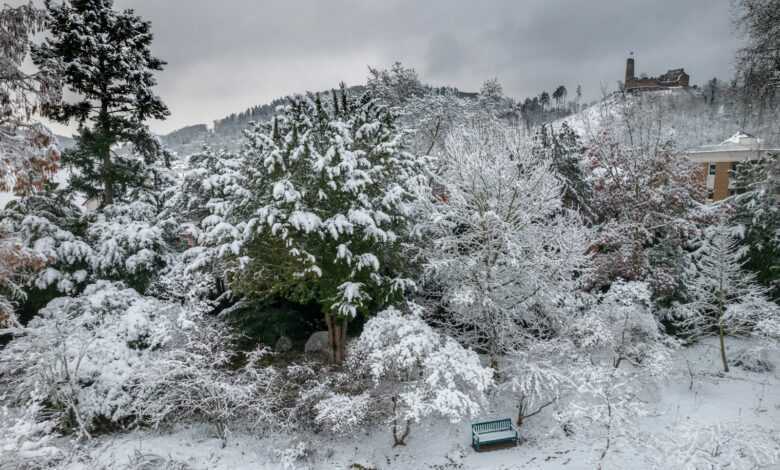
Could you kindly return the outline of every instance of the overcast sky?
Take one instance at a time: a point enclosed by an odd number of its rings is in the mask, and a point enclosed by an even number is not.
[[[342,80],[351,85],[365,81],[368,65],[387,67],[396,60],[415,68],[425,83],[453,85],[465,91],[476,91],[486,78],[498,77],[507,95],[521,99],[565,84],[571,97],[578,83],[589,100],[600,96],[602,84],[612,90],[623,77],[627,52],[635,51],[638,73],[659,74],[670,68],[684,67],[696,84],[713,77],[732,78],[734,52],[739,43],[734,33],[730,0],[415,0],[297,0],[116,0],[117,8],[131,8],[153,23],[154,53],[169,63],[159,77],[158,91],[173,113],[167,121],[151,125],[156,132],[166,132],[186,125],[207,122],[290,93],[332,88]]]

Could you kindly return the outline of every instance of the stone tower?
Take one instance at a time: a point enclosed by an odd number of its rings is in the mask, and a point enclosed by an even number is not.
[[[635,63],[632,52],[631,55],[627,60],[626,65],[625,80],[624,82],[626,85],[635,78]]]

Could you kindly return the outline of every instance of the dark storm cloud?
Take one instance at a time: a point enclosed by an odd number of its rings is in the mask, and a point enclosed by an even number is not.
[[[205,0],[115,0],[118,8],[134,8],[137,13],[153,22],[155,53],[169,63],[164,73],[160,74],[158,91],[173,111],[169,121],[153,125],[157,131],[168,131],[188,124],[205,122],[285,94],[334,87],[341,79],[351,84],[365,81],[368,65],[387,66],[397,59],[417,69],[424,81],[475,91],[486,78],[498,77],[508,95],[521,98],[565,84],[571,93],[581,83],[587,99],[599,97],[602,84],[612,89],[622,77],[625,58],[629,50],[636,51],[637,71],[656,75],[674,67],[685,67],[696,84],[715,76],[731,79],[733,54],[738,44],[731,25],[730,0],[524,0],[473,1],[469,0],[311,0],[307,1]]]

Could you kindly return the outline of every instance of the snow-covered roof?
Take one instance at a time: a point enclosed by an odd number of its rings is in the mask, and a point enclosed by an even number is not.
[[[740,131],[719,144],[704,145],[686,150],[686,154],[695,154],[713,152],[754,152],[760,150],[780,151],[780,149],[768,149],[762,147],[762,140],[752,135]]]

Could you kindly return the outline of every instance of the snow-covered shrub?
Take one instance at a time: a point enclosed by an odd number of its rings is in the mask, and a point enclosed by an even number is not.
[[[189,470],[190,468],[186,463],[169,458],[163,457],[155,454],[142,452],[140,450],[136,450],[130,458],[126,465],[122,467],[122,470]]]
[[[780,340],[780,315],[778,315],[774,318],[765,318],[761,320],[757,323],[755,328],[754,333],[763,337],[772,339],[776,340]]]
[[[16,315],[15,308],[19,303],[25,301],[28,297],[24,288],[35,276],[37,270],[42,268],[46,260],[38,253],[23,245],[15,234],[6,232],[7,228],[0,225],[0,330],[19,326],[19,321]]]
[[[40,397],[33,393],[29,402],[13,411],[6,406],[0,409],[0,454],[2,458],[0,468],[12,468],[19,469],[48,467],[63,457],[62,451],[50,442],[56,437],[56,422],[41,416],[42,406]]]
[[[89,226],[87,235],[95,250],[91,260],[92,268],[100,277],[125,281],[142,292],[145,289],[156,273],[166,265],[166,255],[168,248],[164,228],[156,223],[156,208],[150,204],[139,202],[127,204],[116,204],[105,208]]]
[[[157,276],[147,289],[146,294],[166,301],[185,304],[192,310],[204,313],[212,311],[217,303],[213,300],[219,290],[219,282],[211,271],[195,270],[190,267],[190,256],[192,251],[188,250],[178,255],[169,257],[169,263],[164,272]]]
[[[119,283],[99,281],[90,285],[77,297],[62,297],[53,300],[29,322],[22,335],[11,342],[0,359],[0,368],[9,379],[15,381],[16,401],[22,403],[31,398],[33,393],[38,393],[47,405],[59,413],[60,425],[76,427],[84,437],[102,421],[121,423],[132,415],[133,396],[129,392],[138,371],[155,367],[154,359],[159,349],[168,343],[173,325],[172,318],[180,307],[168,305],[156,299],[145,297]]]
[[[761,373],[770,372],[774,370],[775,366],[770,360],[766,348],[760,347],[754,347],[752,348],[744,348],[737,351],[734,355],[733,364],[747,371]]]
[[[722,422],[708,425],[701,423],[686,421],[646,441],[650,451],[646,454],[652,469],[698,470],[720,469],[749,470],[761,468],[776,468],[780,461],[780,433],[754,424],[746,424],[742,422]]]
[[[354,396],[338,393],[333,393],[332,395],[322,400],[315,404],[314,408],[316,412],[315,423],[326,428],[332,432],[339,433],[352,431],[366,419],[373,400],[369,393],[364,393]]]
[[[493,383],[493,371],[482,366],[476,353],[461,346],[451,338],[440,335],[415,314],[404,315],[394,308],[389,308],[368,321],[350,353],[350,365],[369,377],[374,385],[372,395],[390,406],[390,418],[395,445],[404,445],[412,423],[416,423],[428,416],[435,415],[457,422],[462,418],[476,415],[480,410],[487,390]]]
[[[616,368],[610,363],[602,364],[590,362],[585,354],[581,354],[578,360],[570,362],[568,372],[572,393],[553,415],[566,435],[580,436],[589,439],[604,439],[604,446],[600,450],[598,459],[603,460],[616,441],[627,443],[634,443],[640,439],[637,432],[636,419],[649,413],[641,394],[646,385],[636,373],[627,368]]]
[[[233,369],[229,366],[234,358],[230,347],[234,339],[224,326],[213,319],[195,318],[186,330],[181,330],[176,342],[158,354],[153,367],[137,371],[130,391],[134,397],[133,414],[146,424],[157,427],[187,420],[203,420],[215,426],[218,436],[225,440],[233,428],[253,428],[256,424],[266,426],[276,423],[276,411],[281,407],[278,383],[279,374],[275,368],[259,366],[255,363],[266,354],[268,350],[262,349],[250,354],[249,361],[244,367]]]
[[[607,292],[597,296],[585,312],[569,320],[561,339],[570,342],[569,348],[562,348],[562,357],[568,358],[561,370],[565,371],[567,395],[553,415],[566,434],[605,439],[598,458],[601,462],[617,440],[632,444],[642,441],[637,431],[636,420],[649,412],[643,399],[644,392],[670,374],[672,344],[663,333],[652,308],[651,293],[648,283],[636,281],[628,282],[616,281]]]
[[[557,402],[566,390],[572,387],[566,366],[565,354],[570,350],[568,342],[553,341],[539,341],[523,350],[511,351],[502,362],[503,366],[500,370],[499,375],[500,382],[498,387],[500,391],[510,394],[512,399],[517,405],[517,413],[516,426],[521,427],[525,419],[540,413],[545,408]]]
[[[594,303],[586,313],[570,322],[566,334],[577,346],[583,352],[606,355],[616,369],[625,361],[636,367],[641,367],[655,375],[664,375],[664,370],[668,365],[669,353],[668,342],[653,311],[652,293],[647,283],[615,281],[606,293],[597,296]]]
[[[303,441],[298,441],[293,445],[284,449],[276,450],[275,453],[281,467],[285,470],[297,470],[306,467],[302,467],[302,463],[313,454],[313,451],[307,443]]]
[[[381,413],[373,399],[367,392],[369,384],[351,371],[344,371],[318,363],[291,363],[275,369],[277,373],[273,388],[283,399],[278,401],[279,407],[274,411],[278,420],[277,425],[287,429],[302,429],[335,433],[350,433],[363,425],[375,422]]]

